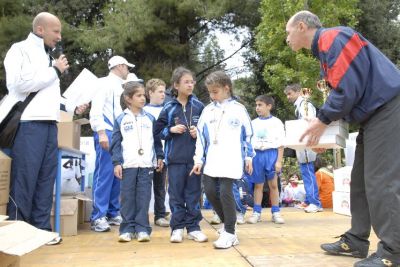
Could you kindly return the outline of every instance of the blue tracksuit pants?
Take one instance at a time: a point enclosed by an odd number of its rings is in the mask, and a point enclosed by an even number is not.
[[[54,183],[57,173],[57,155],[58,151],[57,132],[57,127],[55,122],[51,122],[30,121],[28,122],[21,122],[11,152],[12,164],[11,171],[10,197],[7,209],[7,213],[10,220],[20,220],[25,221],[40,229],[51,231],[50,218],[50,212],[52,207]]]
[[[149,223],[149,216],[148,214],[151,195],[152,180],[154,168],[127,168],[123,170],[123,178],[121,181],[121,215],[123,220],[119,227],[120,234],[127,233],[147,232],[150,236],[152,230]]]
[[[93,209],[91,217],[91,221],[101,218],[106,216],[110,218],[117,216],[119,214],[120,206],[119,202],[120,188],[120,180],[114,176],[113,166],[110,152],[104,149],[100,146],[98,133],[94,133],[94,143],[96,154],[95,170],[94,171],[92,193],[93,191]],[[105,130],[110,142],[112,137],[112,131]]]
[[[321,204],[319,196],[318,186],[316,180],[314,168],[314,163],[312,162],[308,162],[310,163],[300,163],[300,168],[305,189],[306,193],[306,197],[305,202],[308,204],[313,204],[317,206],[318,207],[322,207]]]
[[[168,164],[168,177],[169,185],[168,183],[169,203],[172,215],[171,217],[170,224],[171,230],[186,228],[188,232],[200,230],[199,222],[202,220],[202,216],[200,208],[201,184],[201,179],[199,175],[192,174],[190,177],[189,174],[193,167],[193,164]]]

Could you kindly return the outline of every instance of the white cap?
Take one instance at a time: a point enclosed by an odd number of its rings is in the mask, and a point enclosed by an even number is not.
[[[128,62],[124,57],[118,56],[113,56],[113,57],[109,59],[108,64],[109,71],[110,70],[114,67],[121,64],[127,65],[128,67],[133,68],[135,65],[131,63]]]
[[[123,81],[123,85],[124,84],[128,82],[134,81],[135,82],[141,82],[139,83],[143,82],[143,79],[139,79],[134,73],[128,73],[126,80]]]

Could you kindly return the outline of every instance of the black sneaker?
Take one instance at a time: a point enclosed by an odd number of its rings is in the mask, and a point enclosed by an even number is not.
[[[376,253],[374,253],[369,256],[369,257],[354,264],[354,267],[386,267],[390,266],[392,267],[396,267],[400,266],[400,264],[395,264],[391,261],[390,260],[379,257]]]
[[[363,250],[355,248],[350,245],[350,241],[343,235],[342,235],[339,241],[332,243],[321,244],[320,248],[330,254],[337,255],[345,255],[354,257],[359,258],[363,258],[367,257],[368,253],[368,246],[367,248]]]

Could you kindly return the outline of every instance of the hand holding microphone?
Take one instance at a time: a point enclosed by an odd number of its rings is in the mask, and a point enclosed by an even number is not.
[[[63,53],[63,48],[61,44],[62,43],[58,43],[55,50],[58,52],[58,58],[56,58],[54,65],[61,73],[68,74],[68,68],[70,67],[68,61],[66,57]]]

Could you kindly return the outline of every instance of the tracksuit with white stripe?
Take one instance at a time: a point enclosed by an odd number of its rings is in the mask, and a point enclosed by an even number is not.
[[[121,184],[121,215],[123,220],[120,226],[120,234],[127,233],[137,233],[142,232],[151,233],[151,228],[149,222],[148,213],[151,196],[152,179],[154,170],[157,166],[157,159],[162,159],[163,155],[162,146],[160,138],[156,136],[153,137],[153,130],[155,122],[155,118],[150,114],[143,110],[140,114],[135,115],[127,108],[115,121],[112,140],[111,149],[113,165],[121,165],[123,169]]]
[[[90,121],[91,127],[94,132],[94,143],[96,154],[96,159],[93,180],[93,186],[92,190],[93,196],[93,209],[91,217],[92,222],[100,218],[105,217],[112,218],[119,215],[120,203],[119,205],[120,185],[120,181],[114,175],[113,166],[110,152],[102,148],[99,141],[98,131],[105,130],[110,144],[111,144],[114,121],[122,112],[120,102],[120,98],[123,91],[122,84],[123,80],[116,75],[110,72],[108,76],[99,79],[98,83],[99,89],[92,101],[90,116]]]
[[[202,218],[200,207],[201,185],[201,181],[200,176],[195,174],[189,175],[193,167],[193,157],[195,149],[196,141],[190,134],[188,129],[185,133],[181,134],[171,133],[170,128],[180,124],[186,125],[187,129],[190,125],[196,126],[204,107],[203,103],[198,100],[195,96],[190,95],[184,108],[175,98],[166,104],[161,112],[156,124],[155,131],[156,135],[160,134],[161,138],[165,141],[164,151],[166,164],[168,169],[168,189],[170,209],[172,214],[170,224],[171,230],[181,229],[186,228],[188,233],[200,230],[199,222]]]

